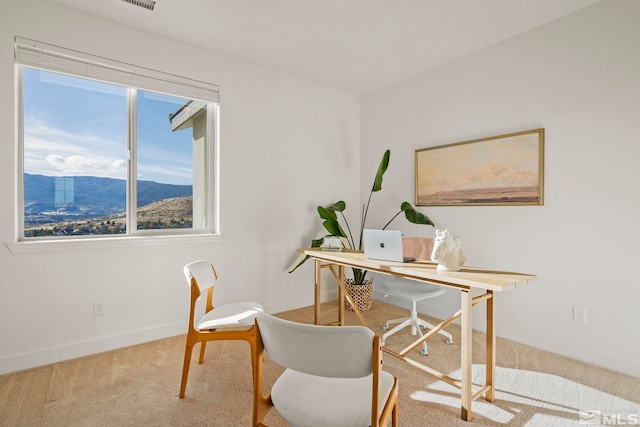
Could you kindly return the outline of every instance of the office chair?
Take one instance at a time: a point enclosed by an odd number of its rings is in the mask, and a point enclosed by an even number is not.
[[[405,317],[397,319],[388,320],[382,328],[388,331],[382,335],[382,342],[384,345],[388,337],[408,326],[411,326],[411,334],[422,336],[421,329],[433,329],[434,325],[418,317],[417,307],[416,309],[417,302],[421,301],[425,299],[437,297],[445,293],[445,289],[441,286],[402,278],[391,277],[390,279],[382,283],[382,287],[389,293],[403,298],[412,301],[412,309],[409,317]],[[411,237],[403,239],[403,255],[416,258],[418,260],[430,260],[433,248],[434,240],[429,238]],[[451,334],[443,330],[437,332],[446,337],[446,344],[453,344],[453,339]],[[421,348],[421,354],[425,356],[428,355],[428,348],[426,342],[423,342]],[[390,324],[400,323],[392,329],[389,330]]]
[[[212,303],[213,289],[218,278],[214,267],[210,262],[201,260],[186,265],[183,270],[190,289],[190,303],[189,322],[186,340],[185,352],[180,394],[180,398],[184,398],[192,352],[195,344],[201,343],[199,361],[201,365],[204,360],[205,350],[207,341],[222,340],[246,340],[251,347],[252,369],[254,365],[253,358],[255,353],[256,335],[254,321],[256,314],[263,311],[263,307],[259,304],[254,302],[239,302],[214,307]],[[197,303],[204,289],[208,290],[204,315],[196,323],[195,316]]]
[[[398,409],[398,381],[393,375],[382,370],[382,355],[379,338],[370,329],[363,326],[325,326],[297,323],[285,320],[260,312],[255,320],[258,336],[254,384],[254,404],[253,427],[262,426],[266,416],[273,407],[290,425],[299,427],[336,426],[385,426],[391,419],[393,427],[397,427]],[[263,395],[263,359],[265,353],[272,361],[286,369],[275,382],[267,396]]]

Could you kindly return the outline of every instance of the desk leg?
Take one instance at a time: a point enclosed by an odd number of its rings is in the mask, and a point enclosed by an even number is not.
[[[340,286],[340,283],[344,283],[345,278],[344,273],[344,266],[340,264],[338,272],[339,279],[338,292],[338,317],[340,327],[345,325],[344,313],[345,315],[344,300],[344,290],[343,286]]]
[[[340,280],[338,280],[338,284],[341,289],[342,293],[349,303],[363,326],[368,327],[368,325],[357,306],[346,290],[344,280],[344,270],[342,270],[340,276]],[[344,303],[341,301],[341,306]]]
[[[472,411],[471,407],[472,401],[472,298],[469,290],[462,290],[461,293],[461,381],[461,418],[466,421],[472,420]]]
[[[320,302],[321,286],[321,273],[322,269],[320,260],[315,260],[314,296],[314,324],[319,325],[320,323],[320,308],[321,300]]]
[[[496,354],[496,347],[495,310],[495,293],[492,291],[487,291],[488,294],[491,294],[491,298],[486,299],[486,385],[490,386],[485,395],[485,399],[490,402],[493,402],[495,398],[495,376]]]

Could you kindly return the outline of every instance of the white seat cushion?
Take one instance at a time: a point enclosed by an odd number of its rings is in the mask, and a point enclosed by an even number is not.
[[[372,376],[360,378],[331,378],[314,376],[287,369],[276,381],[271,392],[272,401],[281,416],[293,427],[346,426],[371,426],[371,416]],[[387,372],[381,371],[378,409],[380,415],[392,389],[394,381],[393,376]]]
[[[395,279],[383,282],[382,285],[386,292],[414,301],[420,301],[427,298],[431,298],[444,294],[445,290],[442,286],[401,278],[393,278]]]
[[[196,327],[199,330],[205,330],[226,327],[253,326],[255,317],[258,313],[264,311],[263,307],[259,304],[254,302],[241,302],[218,306],[206,314],[197,322]]]

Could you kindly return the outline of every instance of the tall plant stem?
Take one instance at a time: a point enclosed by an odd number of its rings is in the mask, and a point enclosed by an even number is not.
[[[352,248],[355,249],[355,243],[347,220],[343,212],[340,212],[347,227],[349,235],[351,239]]]
[[[367,203],[366,203],[361,223],[360,234],[360,240],[358,249],[361,249],[362,245],[362,243],[363,231],[365,226],[368,210],[373,192],[373,189],[372,189],[369,196]]]
[[[391,219],[382,229],[383,230],[385,230],[396,217],[401,213],[402,213],[402,210],[395,214]]]

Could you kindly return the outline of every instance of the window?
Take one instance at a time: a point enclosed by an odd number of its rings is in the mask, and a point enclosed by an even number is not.
[[[18,76],[18,114],[20,119],[19,142],[21,186],[18,233],[20,240],[80,238],[84,236],[112,236],[174,234],[210,234],[216,232],[216,212],[217,155],[218,87],[34,41],[16,37],[16,68]]]

